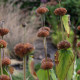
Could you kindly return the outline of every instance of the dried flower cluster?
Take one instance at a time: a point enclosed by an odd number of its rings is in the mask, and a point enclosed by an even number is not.
[[[67,11],[65,8],[57,8],[57,10],[56,8],[54,12],[55,14],[56,15],[63,16],[64,15],[68,12]]]
[[[49,11],[48,8],[44,7],[40,7],[37,9],[37,13],[40,14],[44,14]]]
[[[5,57],[6,58],[2,59],[2,64],[3,66],[7,66],[11,64],[11,60],[9,58]]]
[[[0,78],[0,80],[11,80],[9,76],[5,75],[1,75]]]
[[[31,53],[34,49],[33,45],[29,43],[23,44],[24,43],[20,43],[16,45],[14,49],[15,49],[15,53],[20,57],[25,57],[23,56],[28,55],[28,53]]]
[[[0,28],[0,36],[4,36],[4,35],[8,34],[9,30],[6,28]]]
[[[13,74],[14,70],[13,66],[12,68],[11,66],[9,69],[10,74]]]
[[[64,40],[65,41],[61,41],[57,46],[58,49],[67,49],[71,47],[70,43],[68,41]]]
[[[3,40],[0,40],[0,48],[5,48],[7,46],[7,42]]]
[[[37,34],[38,37],[45,37],[49,36],[50,30],[51,29],[47,27],[43,27],[41,28],[40,28]]]
[[[45,70],[50,69],[54,68],[53,67],[53,63],[52,59],[48,58],[47,59],[47,60],[44,58],[41,63],[41,68]]]

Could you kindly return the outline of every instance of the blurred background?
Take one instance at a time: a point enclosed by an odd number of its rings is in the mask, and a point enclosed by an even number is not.
[[[41,16],[36,13],[36,9],[41,6],[46,6],[49,10],[49,12],[47,13],[45,18],[46,22],[46,26],[50,27],[51,29],[50,35],[47,39],[48,51],[48,57],[51,57],[54,61],[54,53],[55,53],[57,49],[56,46],[58,42],[62,40],[60,28],[59,24],[60,26],[59,16],[55,16],[54,14],[54,10],[58,7],[59,7],[58,2],[58,0],[0,0],[0,21],[4,21],[4,23],[3,27],[7,28],[11,31],[3,38],[7,41],[8,45],[6,49],[5,50],[6,55],[10,57],[12,60],[12,65],[18,70],[19,68],[19,72],[22,68],[22,59],[21,59],[17,56],[15,55],[14,50],[14,46],[18,43],[19,43],[23,42],[24,38],[24,26],[26,30],[26,38],[26,42],[30,42],[31,43],[35,46],[35,55],[34,53],[35,63],[41,62],[40,61],[43,57],[44,59],[44,52],[43,43],[43,39],[37,37],[37,35],[36,35],[39,28],[42,27],[41,24]],[[79,41],[80,37],[79,34],[80,36],[80,31],[77,30],[77,26],[80,25],[80,0],[62,0],[61,5],[67,9],[67,14],[70,14],[70,22],[71,20],[70,25],[71,29],[70,33],[70,37],[66,39],[72,44],[72,48],[75,49],[77,41]],[[80,57],[80,54],[78,54],[78,57]],[[18,78],[16,79],[18,80]]]

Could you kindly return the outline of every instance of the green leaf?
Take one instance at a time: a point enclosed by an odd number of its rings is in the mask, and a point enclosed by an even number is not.
[[[58,58],[59,62],[60,63],[56,64],[56,73],[59,80],[65,80],[66,76],[71,65],[72,64],[74,59],[74,55],[71,49],[66,49],[68,50],[62,49],[64,50],[60,50],[58,51],[59,55]]]
[[[39,79],[40,80],[48,80],[48,75],[47,70],[40,69],[37,71],[37,75]]]
[[[57,80],[57,78],[55,74],[53,69],[51,69],[50,72],[50,74],[53,80]]]
[[[67,33],[69,38],[70,30],[70,25],[69,27],[70,18],[69,20],[70,15],[65,15],[61,17],[63,18],[62,19],[65,30]]]
[[[67,76],[67,80],[72,80],[74,69],[74,63],[72,63],[68,71]]]
[[[31,74],[35,80],[39,80],[38,79],[37,75],[34,69],[34,58],[33,60],[32,56],[29,57],[28,66],[29,70]]]

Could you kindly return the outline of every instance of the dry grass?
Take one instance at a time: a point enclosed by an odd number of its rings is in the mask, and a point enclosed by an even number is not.
[[[26,24],[26,28],[25,41],[28,42],[33,43],[36,39],[37,37],[36,36],[37,28],[39,27],[39,23],[40,23],[36,17],[33,13],[34,12],[27,11],[25,12],[19,9],[20,5],[20,4],[17,6],[13,7],[13,4],[14,2],[10,4],[10,2],[8,2],[4,7],[4,4],[1,4],[0,7],[0,21],[4,20],[4,24],[3,27],[5,27],[9,29],[10,30],[9,34],[4,37],[4,38],[8,43],[8,47],[10,51],[13,51],[14,46],[18,43],[23,42],[24,38],[24,28],[22,28],[22,24]]]

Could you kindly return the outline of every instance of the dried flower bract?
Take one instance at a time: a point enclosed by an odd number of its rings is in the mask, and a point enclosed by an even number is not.
[[[3,66],[7,66],[11,64],[11,60],[9,58],[5,57],[6,58],[2,59],[2,64]]]
[[[39,29],[37,36],[40,37],[45,37],[49,36],[50,30],[51,29],[47,27],[43,27]]]
[[[5,48],[7,46],[7,42],[3,40],[0,40],[0,48]]]
[[[56,8],[54,12],[55,14],[56,15],[63,16],[64,15],[68,12],[67,11],[65,8],[57,8],[57,10]]]
[[[71,47],[70,43],[68,41],[64,40],[65,41],[61,41],[57,46],[58,49],[67,49]]]
[[[1,75],[0,78],[0,80],[11,80],[9,76],[5,75]]]
[[[37,10],[38,15],[39,14],[43,14],[49,11],[48,8],[44,7],[39,7]]]
[[[45,70],[50,69],[54,68],[53,67],[53,61],[49,58],[47,58],[47,60],[44,58],[41,63],[41,68]]]
[[[9,30],[6,28],[0,28],[0,36],[4,36],[4,35],[8,34]]]

